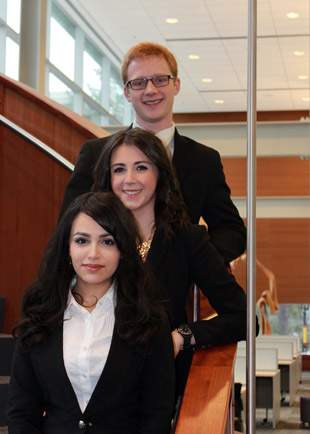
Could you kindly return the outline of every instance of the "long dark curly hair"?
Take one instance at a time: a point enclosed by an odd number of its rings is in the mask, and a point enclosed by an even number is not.
[[[92,191],[112,191],[111,180],[111,160],[113,151],[121,145],[134,146],[144,153],[147,157],[158,169],[158,178],[156,187],[155,210],[155,227],[161,229],[167,238],[171,238],[175,230],[185,228],[190,222],[184,201],[183,200],[175,173],[166,151],[160,139],[150,132],[137,128],[122,131],[114,135],[105,145],[98,160],[93,172],[94,183],[92,187]]]
[[[139,348],[147,348],[153,337],[161,332],[166,316],[165,304],[160,298],[159,285],[153,274],[143,262],[137,252],[137,243],[138,235],[135,222],[131,214],[113,193],[98,193],[87,193],[75,199],[62,217],[49,241],[38,270],[37,278],[26,290],[23,296],[21,310],[21,319],[13,331],[14,336],[18,335],[24,346],[39,342],[57,327],[62,324],[64,312],[67,306],[69,287],[75,273],[68,256],[71,228],[76,217],[81,213],[88,215],[109,233],[113,236],[120,253],[120,261],[114,276],[114,281],[116,285],[117,299],[115,314],[116,329],[119,336],[130,344],[135,345]]]

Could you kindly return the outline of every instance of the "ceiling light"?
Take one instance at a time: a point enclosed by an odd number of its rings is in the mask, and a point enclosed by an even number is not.
[[[176,18],[166,18],[166,19],[165,21],[170,24],[173,24],[178,23],[179,20]]]
[[[302,101],[309,102],[310,101],[310,97],[304,97],[303,96]]]
[[[294,51],[294,55],[297,56],[303,56],[305,54],[304,51]]]
[[[210,83],[214,80],[211,78],[204,78],[201,80],[205,83]]]
[[[197,60],[201,57],[200,56],[196,54],[192,54],[187,57],[191,60]]]
[[[224,100],[220,99],[218,99],[214,101],[216,104],[224,104]]]
[[[299,74],[298,79],[303,80],[308,80],[308,76],[306,75],[300,75]]]
[[[295,12],[289,12],[291,13],[287,13],[286,16],[291,19],[294,19],[299,17],[299,14]]]

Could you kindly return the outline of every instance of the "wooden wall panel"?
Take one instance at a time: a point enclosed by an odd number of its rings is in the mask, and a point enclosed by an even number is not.
[[[277,287],[278,301],[282,303],[310,304],[310,219],[257,219],[257,251],[256,255],[258,260],[275,274]],[[263,291],[268,289],[268,282],[267,278],[261,269],[257,268],[257,277],[256,298],[258,299]],[[240,261],[234,273],[237,280],[243,288],[246,288],[246,264]]]
[[[0,251],[0,259],[1,267],[0,280],[1,296],[5,296],[7,300],[4,322],[4,331],[9,332],[18,319],[21,297],[25,288],[34,278],[40,259],[50,235],[56,224],[64,190],[69,177],[70,173],[44,154],[2,126],[0,130],[1,138],[0,146],[1,152],[1,169],[0,222],[2,247]]]
[[[302,371],[310,371],[310,355],[306,354],[303,354],[302,357]]]
[[[310,192],[310,164],[309,160],[298,158],[300,157],[257,157],[257,196],[278,196],[282,197],[289,196],[309,196]],[[232,196],[238,197],[246,197],[246,187],[247,163],[246,158],[222,158],[222,161],[227,182],[231,189]]]
[[[172,116],[175,123],[193,123],[191,124],[200,123],[212,123],[243,122],[245,123],[247,119],[247,112],[207,112],[203,113],[176,113]],[[299,120],[303,118],[306,119],[309,115],[309,111],[305,110],[300,110],[290,111],[284,110],[286,111],[265,111],[257,112],[257,122],[278,122]]]
[[[5,127],[0,125],[0,237],[3,245],[0,251],[0,295],[5,296],[7,300],[4,320],[3,331],[9,333],[18,319],[21,297],[24,290],[34,277],[42,254],[49,238],[56,224],[64,192],[70,173],[40,151]],[[51,147],[74,164],[82,143],[86,140],[106,135],[105,131],[90,122],[25,85],[16,82],[0,74],[0,113]]]

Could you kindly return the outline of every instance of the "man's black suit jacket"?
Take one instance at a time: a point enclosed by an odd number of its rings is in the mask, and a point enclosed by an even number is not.
[[[81,412],[77,399],[66,372],[63,359],[63,327],[56,329],[43,341],[33,346],[29,352],[24,351],[18,341],[17,343],[12,368],[8,399],[7,412],[8,425],[10,434],[77,434],[83,432],[89,434],[160,434],[169,433],[171,419],[173,412],[175,387],[173,346],[170,330],[167,324],[166,332],[155,338],[153,354],[144,356],[119,338],[115,330],[106,364],[84,413]],[[80,422],[85,422],[85,430],[79,427]],[[43,411],[46,411],[46,416],[42,418]]]
[[[226,264],[242,254],[246,248],[246,231],[243,221],[240,216],[230,197],[230,190],[226,182],[219,153],[213,149],[184,136],[179,135],[176,129],[174,139],[174,149],[173,162],[192,223],[198,223],[201,216],[208,225],[208,229],[212,242],[222,255]],[[60,215],[62,215],[74,198],[90,190],[93,183],[92,173],[103,147],[112,136],[88,141],[83,144],[73,173],[67,185]]]

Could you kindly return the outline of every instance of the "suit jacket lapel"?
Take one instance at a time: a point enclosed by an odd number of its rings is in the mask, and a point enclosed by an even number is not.
[[[108,406],[113,400],[112,396],[118,392],[117,388],[121,389],[124,383],[124,379],[131,375],[133,352],[135,351],[134,347],[130,346],[120,339],[116,331],[116,325],[114,328],[110,349],[105,366],[94,390],[88,405],[85,410],[85,414],[89,415],[100,412],[104,406]]]
[[[78,417],[82,414],[76,396],[69,379],[64,365],[63,354],[63,327],[61,326],[54,330],[46,341],[44,346],[44,350],[39,352],[38,357],[39,355],[40,364],[47,367],[49,376],[52,382],[56,382],[56,384],[51,384],[51,387],[59,393],[59,400],[64,402],[64,397],[66,397],[65,402],[66,410]]]
[[[153,238],[150,249],[147,256],[147,261],[150,265],[151,263],[152,268],[156,270],[160,269],[160,264],[163,259],[164,256],[168,246],[168,242],[165,242],[164,238],[164,234],[160,230],[156,229]]]
[[[174,143],[173,164],[176,170],[178,181],[182,185],[185,178],[189,168],[191,161],[190,154],[190,150],[182,136],[178,132],[175,128]]]

